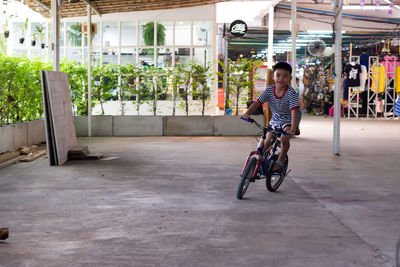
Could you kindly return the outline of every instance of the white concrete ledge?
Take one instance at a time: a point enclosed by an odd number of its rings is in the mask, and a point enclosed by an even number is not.
[[[167,136],[213,136],[213,118],[210,116],[164,116],[164,135]]]
[[[92,116],[92,136],[113,136],[113,117],[111,116]],[[75,130],[77,134],[77,136],[81,136],[84,137],[88,136],[88,117],[86,116],[77,116],[75,117],[74,118],[75,126]]]
[[[15,145],[15,127],[12,125],[6,125],[8,126],[4,126],[0,127],[0,153],[3,153],[9,151],[14,151]]]
[[[116,136],[163,136],[163,116],[113,116],[113,135]]]
[[[125,116],[92,116],[92,136],[248,136],[255,135],[261,131],[258,128],[240,119],[240,116],[140,116],[129,115]],[[88,136],[87,126],[87,116],[75,117],[75,125],[77,136]],[[263,116],[253,116],[262,125]]]
[[[20,147],[28,145],[38,144],[46,141],[45,132],[44,120],[36,120],[28,122],[9,125],[0,127],[0,153],[4,153],[10,151],[17,151]]]
[[[20,147],[28,145],[28,123],[19,123],[14,125],[15,129],[15,133],[14,131],[15,137],[15,141],[14,148],[18,149]]]
[[[41,120],[30,121],[28,124],[28,130],[27,128],[28,137],[28,141],[27,141],[29,145],[36,144],[38,144],[42,142],[46,142],[45,127],[45,122],[42,118]]]
[[[213,135],[218,136],[244,136],[255,135],[260,132],[260,129],[253,125],[245,121],[240,119],[240,116],[214,116],[214,131]],[[263,120],[263,116],[262,115],[258,116],[251,116],[256,120],[262,125]]]

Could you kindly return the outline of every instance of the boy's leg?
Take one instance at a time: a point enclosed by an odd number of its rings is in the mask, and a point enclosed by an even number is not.
[[[291,136],[289,135],[281,135],[281,149],[280,154],[278,158],[278,160],[282,162],[283,163],[285,163],[286,159],[286,156],[289,150],[290,146],[290,140]],[[274,170],[278,170],[281,169],[281,165],[280,167],[277,163],[276,165],[275,163]],[[287,131],[290,129],[290,126],[287,126],[282,130]]]
[[[264,151],[268,151],[271,147],[272,146],[271,141],[271,140],[273,136],[273,134],[269,132],[268,132],[266,136],[266,138],[264,142]]]

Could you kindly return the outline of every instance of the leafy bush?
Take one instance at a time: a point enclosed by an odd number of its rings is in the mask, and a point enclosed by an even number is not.
[[[0,55],[0,125],[10,124],[23,122],[38,119],[43,117],[42,92],[40,74],[40,70],[44,69],[47,70],[51,69],[50,64],[44,63],[37,59],[31,60],[24,57],[11,57]]]
[[[68,73],[70,89],[71,93],[71,98],[73,109],[74,115],[82,115],[80,116],[88,115],[88,99],[87,66],[78,63],[73,61],[74,62],[63,61],[60,65],[60,71]]]
[[[138,115],[140,107],[144,102],[152,102],[152,110],[154,115],[158,113],[157,104],[158,100],[172,99],[173,105],[171,115],[175,115],[176,104],[178,100],[182,100],[181,106],[185,111],[186,115],[189,115],[189,99],[200,100],[202,105],[202,115],[204,115],[206,101],[210,98],[210,90],[209,82],[212,76],[210,64],[204,66],[192,61],[187,67],[179,64],[174,67],[162,68],[156,68],[152,66],[141,67],[128,64],[124,66],[114,65],[103,65],[93,66],[92,94],[93,106],[99,104],[102,108],[102,114],[104,114],[103,104],[110,100],[120,100],[122,113],[124,116],[124,107],[127,101],[133,101]],[[52,64],[43,62],[39,59],[28,59],[24,57],[11,57],[0,54],[0,125],[18,123],[43,118],[42,92],[41,85],[40,70],[52,70]],[[229,62],[229,66],[223,66],[223,72],[217,73],[221,77],[227,72],[229,72],[226,96],[226,106],[235,105],[238,113],[239,96],[243,90],[248,92],[242,101],[249,100],[252,85],[251,76],[253,67],[259,66],[260,62],[243,60],[242,62]],[[74,115],[88,115],[88,97],[87,66],[76,62],[62,61],[60,71],[68,73]]]

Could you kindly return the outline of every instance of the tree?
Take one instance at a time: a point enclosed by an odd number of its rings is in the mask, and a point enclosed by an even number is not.
[[[192,78],[192,83],[191,81],[192,89],[192,94],[194,98],[199,98],[202,102],[202,116],[204,116],[205,109],[205,105],[206,101],[209,97],[210,93],[210,88],[208,85],[208,78],[210,78],[212,74],[210,74],[211,66],[210,64],[206,64],[205,67],[203,64],[199,64],[195,62],[191,62],[190,65],[190,70]]]
[[[184,86],[185,78],[184,72],[185,73],[184,67],[182,64],[178,64],[173,67],[168,69],[167,74],[172,84],[172,99],[173,103],[172,112],[172,116],[175,116],[176,110],[176,105],[179,93],[179,89],[183,84]]]

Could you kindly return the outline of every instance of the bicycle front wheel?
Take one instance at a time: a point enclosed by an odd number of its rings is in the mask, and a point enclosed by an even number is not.
[[[279,173],[274,172],[273,169],[275,164],[275,160],[271,161],[270,165],[268,166],[268,170],[266,178],[266,186],[268,190],[268,191],[273,192],[277,190],[282,183],[286,175],[288,166],[289,160],[288,156],[286,156],[286,161],[282,169]]]
[[[242,199],[245,194],[252,179],[252,176],[254,172],[255,168],[257,164],[257,160],[255,157],[251,157],[244,171],[239,185],[237,190],[237,194],[236,195],[238,199]]]

